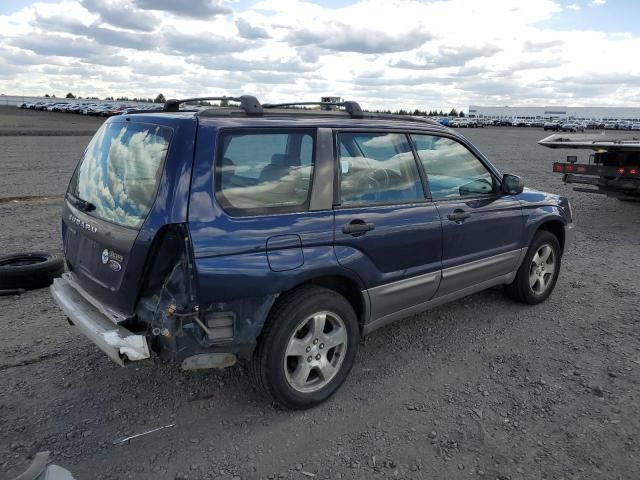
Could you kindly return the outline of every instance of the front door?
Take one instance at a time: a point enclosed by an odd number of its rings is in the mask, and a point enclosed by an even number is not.
[[[483,161],[464,145],[455,139],[433,135],[412,135],[420,160],[427,175],[430,192],[441,218],[443,231],[442,280],[437,293],[438,297],[494,281],[498,278],[509,275],[517,266],[522,253],[521,236],[524,221],[519,201],[513,197],[500,193],[498,176]]]
[[[441,221],[436,206],[426,198],[418,168],[406,135],[401,133],[377,132],[353,132],[345,131],[337,134],[339,158],[339,193],[335,210],[335,253],[341,265],[356,272],[367,287],[371,303],[371,320],[379,319],[426,302],[434,295],[440,280],[442,241]]]

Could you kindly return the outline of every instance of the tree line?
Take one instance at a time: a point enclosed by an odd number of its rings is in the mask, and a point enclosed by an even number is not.
[[[375,110],[369,112],[373,113],[379,113],[405,115],[436,117],[466,117],[465,113],[452,108],[448,114],[441,110],[424,110],[416,109],[412,111],[403,109],[393,110]],[[129,101],[147,103],[164,103],[166,100],[164,94],[160,93],[154,98],[130,98],[125,96],[117,97],[110,96],[103,99],[106,101],[116,101],[127,102]],[[75,96],[72,92],[68,92],[65,98],[70,99],[84,99],[80,96]],[[196,103],[202,105],[214,106],[215,105],[205,101]],[[99,97],[85,97],[86,100],[99,100]],[[44,94],[44,98],[56,98],[55,95]],[[228,106],[228,101],[223,100],[219,106]]]
[[[104,98],[103,100],[108,101],[134,102],[151,103],[164,103],[166,100],[163,94],[161,93],[154,98],[137,98],[139,97],[130,98],[125,96],[117,97],[109,96]],[[75,95],[71,92],[68,92],[64,98],[69,99],[100,100],[100,98],[96,96],[90,96],[84,97]],[[57,98],[55,94],[50,95],[49,93],[44,94],[44,98],[50,98],[55,99]]]

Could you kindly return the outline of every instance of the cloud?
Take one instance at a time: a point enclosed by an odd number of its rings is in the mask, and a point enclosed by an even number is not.
[[[239,33],[243,38],[250,39],[265,39],[270,38],[270,36],[266,29],[259,26],[253,24],[249,21],[242,18],[238,18],[235,22],[237,28]]]
[[[476,46],[445,47],[440,49],[436,54],[430,55],[424,53],[420,55],[424,60],[420,62],[415,62],[407,60],[399,60],[390,63],[390,66],[397,68],[420,70],[431,70],[441,68],[464,66],[468,62],[477,58],[490,57],[501,51],[500,47],[488,45]]]
[[[220,4],[220,2],[213,0],[190,0],[186,1],[166,0],[134,0],[135,5],[142,9],[162,11],[184,17],[199,18],[207,18],[219,15],[227,15],[233,13],[233,9]]]
[[[570,4],[566,6],[566,9],[574,11],[579,11],[583,8],[580,5],[576,4]]]
[[[132,32],[99,26],[95,23],[90,25],[86,25],[79,20],[72,17],[67,17],[62,15],[52,16],[43,16],[36,12],[35,19],[35,24],[40,27],[50,31],[62,32],[89,38],[100,44],[110,46],[140,50],[147,50],[154,49],[158,43],[157,37],[150,33]]]
[[[555,47],[559,47],[563,45],[565,41],[558,39],[543,41],[525,41],[523,44],[523,49],[528,52],[537,52],[547,50]]]
[[[29,51],[16,49],[0,48],[0,59],[4,60],[8,64],[19,66],[25,66],[49,64],[61,64],[61,59],[45,55],[40,55],[34,54]]]
[[[250,43],[232,38],[214,34],[205,35],[199,34],[186,34],[173,32],[165,35],[163,41],[165,46],[174,53],[179,54],[212,55],[225,54],[244,51],[251,47]]]
[[[292,30],[285,39],[294,46],[312,46],[328,50],[343,52],[353,52],[367,54],[377,54],[408,51],[420,47],[426,42],[433,39],[433,35],[426,31],[414,30],[408,30],[396,35],[391,35],[383,31],[346,25],[337,22],[329,24],[325,24],[321,29],[312,29],[308,28]]]
[[[601,6],[606,4],[606,0],[594,0],[588,5],[593,6]]]
[[[123,67],[129,65],[129,61],[127,57],[121,55],[110,53],[101,53],[88,56],[81,59],[81,62],[90,65],[95,65],[115,67]]]
[[[116,27],[133,30],[150,32],[158,25],[158,21],[154,15],[135,8],[125,1],[119,0],[114,1],[104,0],[81,0],[82,6],[92,13],[97,13],[102,21]]]
[[[200,57],[194,56],[187,59],[192,62],[200,65],[210,70],[216,70],[240,72],[263,71],[297,73],[304,73],[316,69],[315,65],[302,62],[296,58],[288,59],[284,58],[276,59],[257,59],[253,60],[244,58],[240,58],[230,55],[222,55],[210,57]]]
[[[524,60],[514,63],[510,65],[508,71],[511,72],[516,72],[525,70],[542,69],[552,69],[561,66],[566,63],[563,59],[559,58],[546,58],[543,60],[534,59],[528,60]]]
[[[79,57],[85,57],[100,53],[104,48],[94,42],[76,38],[72,38],[56,34],[44,34],[37,36],[25,36],[13,38],[11,44],[23,49],[32,51],[36,54],[50,56]]]

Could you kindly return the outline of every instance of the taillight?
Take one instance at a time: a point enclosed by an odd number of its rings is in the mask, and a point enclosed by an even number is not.
[[[568,172],[573,172],[577,169],[576,168],[574,165],[568,164],[570,165],[565,165],[565,171]]]
[[[558,173],[564,173],[564,165],[558,163],[554,163],[553,168],[553,172]]]
[[[638,169],[636,168],[631,168],[633,169],[629,169],[628,174],[630,175],[634,175],[634,176],[638,174]]]
[[[619,175],[624,175],[625,171],[625,169],[621,167],[622,168],[618,168],[617,171]]]

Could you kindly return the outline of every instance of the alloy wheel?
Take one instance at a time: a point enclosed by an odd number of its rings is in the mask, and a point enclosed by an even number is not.
[[[533,258],[530,266],[529,277],[529,285],[532,291],[537,295],[542,295],[547,289],[552,282],[553,278],[556,273],[556,260],[555,253],[551,245],[544,243],[539,248]]]
[[[344,361],[348,343],[348,333],[344,322],[336,313],[325,311],[316,313],[304,319],[295,330],[288,342],[284,358],[284,366],[287,383],[295,390],[304,393],[314,392],[321,389],[329,383],[339,371]]]

